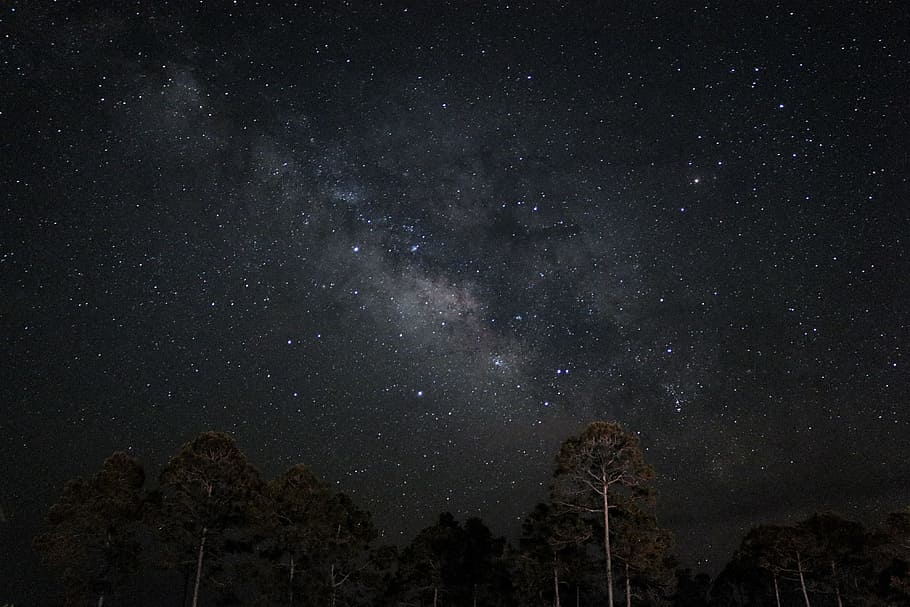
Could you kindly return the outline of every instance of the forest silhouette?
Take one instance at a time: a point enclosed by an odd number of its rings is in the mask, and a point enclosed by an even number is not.
[[[684,569],[673,555],[672,533],[658,524],[653,470],[644,460],[637,435],[612,422],[596,422],[564,441],[556,457],[547,500],[530,508],[516,543],[494,535],[479,517],[460,521],[445,512],[403,547],[383,545],[368,512],[301,463],[275,478],[265,480],[227,433],[205,432],[183,446],[158,473],[157,484],[147,483],[145,470],[135,458],[123,452],[113,453],[94,476],[70,480],[48,514],[46,528],[34,541],[35,548],[60,580],[59,597],[64,605],[239,605],[481,607],[600,605],[699,607],[795,606],[822,607],[910,605],[910,507],[891,514],[874,530],[831,513],[816,514],[793,525],[760,524],[747,532],[729,561],[715,579]]]

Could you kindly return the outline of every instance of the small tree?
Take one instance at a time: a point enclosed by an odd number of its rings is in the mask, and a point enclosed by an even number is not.
[[[676,590],[674,594],[672,603],[673,607],[707,607],[708,603],[708,596],[711,589],[711,583],[710,576],[705,573],[693,574],[691,570],[687,568],[683,568],[676,571],[675,575],[676,579]]]
[[[779,580],[787,562],[787,557],[784,547],[783,527],[772,525],[762,525],[752,528],[743,539],[735,559],[747,567],[751,567],[767,573],[771,580],[776,607],[781,607]]]
[[[711,597],[710,606],[715,607],[738,607],[751,604],[763,604],[763,598],[767,588],[764,577],[765,572],[752,565],[737,551],[713,582],[711,589]]]
[[[399,604],[408,605],[422,605],[426,603],[435,607],[455,589],[451,588],[461,556],[463,531],[458,523],[450,513],[442,513],[435,524],[424,528],[401,553],[398,576],[396,583]]]
[[[377,534],[369,514],[360,508],[344,493],[331,491],[329,486],[317,477],[304,465],[298,465],[267,485],[260,521],[259,553],[267,563],[277,564],[278,575],[272,567],[260,585],[267,595],[280,597],[282,603],[319,605],[360,604],[368,601],[382,584],[382,567],[388,563],[388,552],[379,553],[375,560],[371,544]]]
[[[330,500],[328,515],[329,532],[321,561],[323,576],[329,591],[328,607],[334,607],[338,604],[360,604],[364,602],[363,596],[371,590],[367,581],[371,560],[371,544],[378,535],[369,513],[358,507],[348,495],[338,491]]]
[[[399,605],[485,605],[508,604],[511,594],[503,561],[504,540],[493,536],[480,518],[469,518],[463,526],[448,512],[441,514],[436,523],[421,530],[410,544],[402,551],[395,589]]]
[[[627,500],[643,493],[654,476],[653,469],[644,462],[637,436],[626,431],[619,424],[611,422],[593,422],[579,435],[568,439],[564,442],[557,457],[551,496],[554,504],[572,511],[602,515],[606,586],[609,607],[614,607],[613,590],[614,580],[611,545],[610,510],[615,507],[610,501],[620,493],[624,493]]]
[[[654,514],[647,508],[643,508],[644,500],[633,500],[620,503],[614,513],[614,527],[617,531],[613,548],[616,558],[622,566],[622,579],[624,583],[626,607],[632,607],[634,595],[638,597],[637,603],[655,606],[664,602],[673,581],[673,570],[670,563],[669,551],[672,544],[672,537],[669,531],[660,527]]]
[[[518,596],[526,604],[536,600],[542,605],[562,606],[561,588],[568,579],[574,580],[576,587],[580,584],[588,560],[582,545],[591,539],[593,531],[591,525],[580,517],[579,513],[562,509],[558,511],[548,504],[540,503],[523,522],[519,548],[515,560]]]
[[[809,596],[807,580],[811,558],[815,551],[815,545],[811,534],[801,528],[775,525],[761,525],[750,530],[743,540],[739,552],[740,558],[769,574],[771,578],[776,605],[780,607],[780,579],[794,580],[798,584],[805,606],[811,607]]]
[[[61,570],[65,589],[65,604],[84,604],[89,596],[93,596],[100,607],[107,597],[122,587],[129,575],[138,570],[140,549],[139,532],[144,495],[142,488],[146,476],[141,466],[133,457],[122,452],[116,452],[106,459],[100,472],[89,480],[77,479],[67,483],[60,501],[51,508],[47,518],[50,530],[38,536],[33,544],[47,563]]]
[[[464,533],[464,584],[471,590],[470,602],[472,606],[501,604],[507,599],[508,589],[505,581],[507,576],[503,560],[505,541],[502,537],[494,537],[484,522],[479,517],[471,517],[466,520],[463,527]]]

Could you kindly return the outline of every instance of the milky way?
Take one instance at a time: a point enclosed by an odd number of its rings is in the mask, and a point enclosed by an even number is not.
[[[92,473],[112,450],[127,448],[153,469],[199,430],[227,429],[267,475],[302,460],[346,490],[373,512],[388,541],[403,542],[441,511],[482,516],[498,533],[514,536],[521,518],[543,497],[558,443],[594,419],[615,419],[638,432],[659,477],[661,522],[675,531],[678,551],[690,566],[717,569],[750,525],[830,509],[868,520],[910,502],[907,391],[908,288],[907,13],[900,3],[849,3],[824,11],[793,6],[670,8],[629,2],[595,8],[461,6],[267,9],[253,6],[76,10],[16,3],[3,9],[2,175],[2,337],[6,358],[1,377],[0,459],[8,464],[0,502],[9,517],[7,558],[32,562],[27,543],[67,478]]]

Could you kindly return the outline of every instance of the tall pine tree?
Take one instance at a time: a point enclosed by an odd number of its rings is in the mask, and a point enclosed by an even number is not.
[[[647,493],[648,485],[654,476],[653,469],[645,463],[637,436],[624,430],[621,425],[611,422],[593,422],[580,435],[569,438],[563,443],[556,460],[556,468],[551,489],[551,499],[554,504],[568,510],[598,516],[603,526],[603,540],[607,601],[608,607],[614,607],[614,578],[610,520],[611,510],[617,506],[611,501],[621,495],[628,500]]]
[[[49,530],[36,538],[34,545],[47,563],[61,571],[64,585],[66,605],[83,605],[91,599],[102,607],[107,598],[118,591],[139,567],[140,542],[139,538],[144,496],[143,487],[145,476],[142,466],[132,457],[122,452],[116,452],[106,459],[100,472],[88,480],[78,479],[68,482],[58,503],[51,508],[47,518]]]
[[[191,567],[193,586],[191,606],[197,607],[203,580],[219,577],[219,586],[229,589],[233,582],[224,575],[226,549],[230,546],[231,533],[249,528],[254,511],[253,506],[261,491],[261,482],[258,474],[229,435],[216,432],[206,432],[183,446],[176,456],[167,463],[160,474],[161,498],[159,526],[168,564],[179,567]]]

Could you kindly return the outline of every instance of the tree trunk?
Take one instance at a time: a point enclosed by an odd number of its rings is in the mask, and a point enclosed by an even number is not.
[[[776,573],[772,573],[774,589],[776,602],[776,607],[781,607],[779,591],[778,580]]]
[[[103,579],[105,580],[104,586],[107,588],[109,583],[110,569],[112,565],[108,564],[104,567]],[[112,540],[110,529],[108,529],[106,533],[105,543],[106,553],[109,554]],[[97,607],[103,607],[105,596],[105,592],[103,589],[99,594],[97,605]]]
[[[629,567],[628,562],[625,565],[625,579],[626,601],[626,607],[631,607],[631,586],[629,574]]]
[[[614,607],[613,592],[613,582],[611,556],[610,538],[609,535],[608,490],[609,486],[607,481],[606,470],[602,471],[603,493],[604,527],[605,554],[606,560],[607,591],[608,597],[608,607]]]
[[[192,602],[192,607],[197,607],[198,603],[198,599],[201,577],[207,533],[207,527],[203,527],[198,552],[196,574],[195,578]]]
[[[293,588],[295,569],[295,563],[294,559],[293,554],[289,554],[289,605],[293,605],[294,601],[294,588]]]
[[[188,567],[184,567],[184,582],[183,587],[181,607],[186,607],[187,603],[188,594],[189,586],[189,581],[191,576],[192,570]]]
[[[433,607],[437,607],[438,595],[438,587],[434,585],[433,605]]]
[[[836,568],[834,559],[831,561],[832,579],[834,585],[837,602],[838,607],[843,607],[841,595],[839,588],[839,584],[837,578]]]
[[[802,593],[804,598],[806,607],[811,607],[806,587],[803,570],[801,557],[798,551],[796,554],[799,578],[801,586]]]
[[[554,607],[561,607],[560,602],[559,586],[558,569],[557,560],[554,554],[553,572],[554,586]]]

